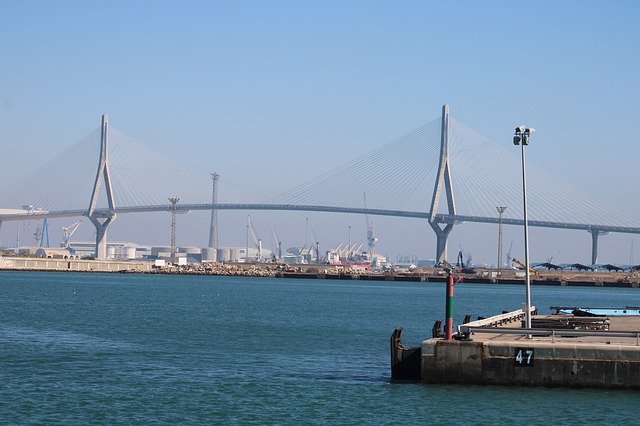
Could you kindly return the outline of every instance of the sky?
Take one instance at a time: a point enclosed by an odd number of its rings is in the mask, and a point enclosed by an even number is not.
[[[35,1],[3,2],[0,17],[0,187],[6,187],[98,127],[101,114],[108,113],[112,125],[181,163],[202,172],[218,171],[226,183],[276,194],[338,166],[438,117],[442,104],[449,104],[453,117],[492,140],[510,144],[514,125],[525,123],[537,129],[526,159],[640,222],[636,185],[640,177],[636,124],[640,111],[639,3],[632,1],[452,1],[266,1],[112,1]],[[285,245],[304,244],[306,216],[328,247],[347,240],[348,226],[352,226],[352,240],[365,241],[365,218],[346,215],[251,212],[253,223],[266,241],[273,223]],[[435,238],[427,223],[414,219],[375,218],[380,253],[434,258]],[[589,261],[591,238],[586,232],[533,229],[531,237],[532,260]],[[110,229],[110,239],[163,244],[169,243],[168,215],[151,214],[143,218],[120,216]],[[449,257],[454,258],[460,246],[472,253],[474,262],[496,264],[496,226],[463,224],[450,236]],[[640,264],[640,237],[612,233],[600,238],[600,260],[628,264],[633,243]],[[203,212],[179,217],[178,245],[206,245],[208,216]],[[244,246],[246,212],[221,212],[221,244]],[[522,256],[522,228],[505,227],[505,252],[513,240],[514,257]],[[0,230],[1,241],[15,240],[16,224],[5,224]],[[60,227],[74,222],[61,220],[51,226],[52,240],[61,240]],[[92,239],[93,231],[87,219],[78,231],[78,238]]]

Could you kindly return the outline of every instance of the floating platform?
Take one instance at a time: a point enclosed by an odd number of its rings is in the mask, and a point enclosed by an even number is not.
[[[425,383],[450,383],[463,384],[611,388],[640,389],[640,316],[629,315],[598,317],[577,317],[573,315],[532,315],[532,329],[523,329],[520,321],[525,316],[523,311],[515,311],[460,326],[456,339],[448,341],[441,338],[433,338],[423,341],[420,348],[420,375],[411,379]],[[401,372],[396,372],[395,376],[406,378]],[[399,363],[395,368],[404,368]]]

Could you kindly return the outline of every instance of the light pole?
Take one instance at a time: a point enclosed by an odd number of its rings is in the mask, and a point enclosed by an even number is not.
[[[522,169],[523,195],[523,211],[524,233],[525,259],[525,285],[526,289],[525,312],[525,327],[529,330],[531,327],[531,314],[530,309],[531,305],[530,282],[529,259],[528,227],[527,212],[526,182],[525,153],[524,147],[529,144],[530,135],[535,132],[535,129],[522,125],[516,127],[513,141],[514,145],[521,145]],[[527,338],[531,338],[531,335],[527,335]]]
[[[350,248],[351,244],[351,225],[348,225],[348,245]]]

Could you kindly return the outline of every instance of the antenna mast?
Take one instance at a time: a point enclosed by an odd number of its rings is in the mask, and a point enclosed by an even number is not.
[[[179,201],[179,197],[172,197],[168,199],[171,204],[171,213],[172,217],[171,222],[171,261],[175,263],[176,245],[176,206]]]
[[[217,205],[218,189],[218,182],[220,175],[215,172],[210,174],[213,180],[212,193],[212,199],[211,220],[210,224],[209,245],[210,248],[218,248],[218,219],[216,205]]]

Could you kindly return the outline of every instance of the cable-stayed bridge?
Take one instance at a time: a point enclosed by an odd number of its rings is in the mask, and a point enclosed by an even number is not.
[[[441,117],[355,159],[276,196],[253,199],[245,196],[218,176],[189,170],[111,126],[105,115],[101,126],[45,164],[0,193],[0,225],[5,221],[81,216],[89,217],[96,228],[96,254],[99,259],[106,256],[106,231],[118,214],[172,211],[168,198],[178,196],[181,200],[174,208],[179,211],[207,210],[212,212],[209,246],[217,247],[217,210],[288,210],[380,215],[426,219],[437,235],[436,260],[445,260],[447,237],[455,225],[462,222],[496,223],[523,225],[520,159],[512,146],[496,144],[451,117],[445,105]],[[596,263],[598,236],[610,232],[640,234],[640,223],[534,166],[528,164],[528,213],[531,226],[589,231],[592,236],[592,263]],[[499,206],[508,207],[500,219],[495,209]],[[366,192],[367,205],[362,201]]]

